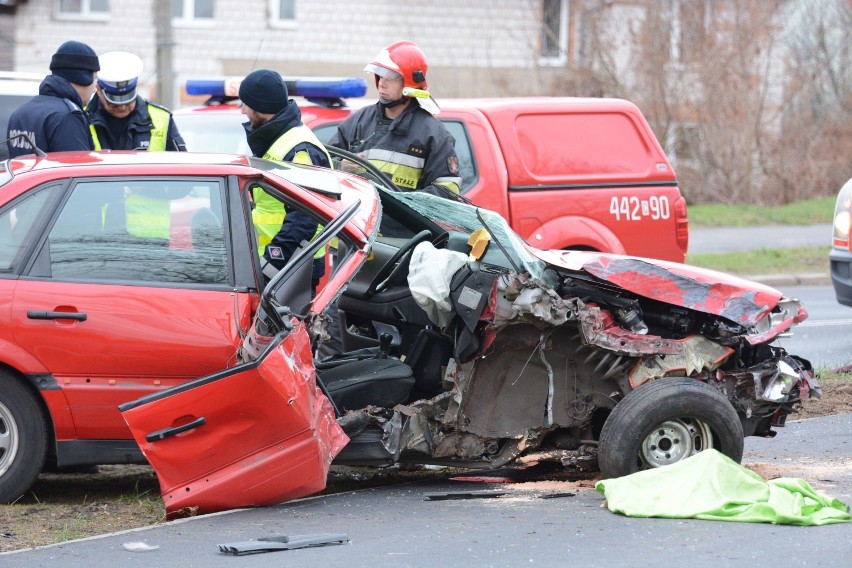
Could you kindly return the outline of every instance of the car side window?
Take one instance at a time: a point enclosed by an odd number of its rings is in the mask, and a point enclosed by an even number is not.
[[[476,183],[477,179],[474,157],[471,147],[469,136],[463,122],[459,121],[443,120],[444,125],[455,140],[455,151],[458,159],[459,167],[459,176],[462,177],[461,193],[465,193],[469,189]]]
[[[113,180],[82,181],[75,184],[48,234],[47,242],[36,265],[37,273],[32,275],[59,279],[112,280],[126,282],[200,284],[227,284],[229,280],[228,259],[222,212],[222,183],[218,180],[123,179]]]
[[[35,231],[39,220],[58,189],[58,185],[32,192],[23,198],[16,200],[0,212],[0,272],[11,272],[16,269],[22,257],[25,245],[32,242],[36,238]]]

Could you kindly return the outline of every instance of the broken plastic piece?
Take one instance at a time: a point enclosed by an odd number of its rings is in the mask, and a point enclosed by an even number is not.
[[[563,493],[558,493],[544,494],[539,496],[538,498],[543,499],[550,499],[568,497],[572,497],[576,495],[575,493],[567,492],[561,492]]]
[[[504,491],[475,491],[471,492],[462,492],[440,493],[429,493],[425,494],[425,500],[458,500],[469,499],[492,498],[499,497],[507,493]]]
[[[319,533],[321,534],[291,536],[285,535],[270,537],[265,537],[250,541],[221,544],[217,545],[220,552],[232,555],[243,555],[294,549],[349,543],[350,539],[346,534],[340,533]]]
[[[481,228],[472,232],[467,243],[471,248],[470,256],[477,260],[483,255],[491,239],[490,235],[486,229]]]

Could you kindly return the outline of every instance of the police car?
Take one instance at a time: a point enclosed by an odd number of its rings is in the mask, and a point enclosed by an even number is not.
[[[209,97],[202,106],[178,109],[173,112],[174,119],[190,151],[251,154],[242,124],[248,120],[240,111],[238,96],[240,76],[222,79],[189,79],[185,86],[188,95]],[[351,112],[348,99],[364,97],[368,88],[364,78],[284,78],[290,95],[297,98],[304,123],[311,127],[322,142],[327,143],[333,135],[337,125],[348,117]],[[356,108],[362,105],[356,103]]]

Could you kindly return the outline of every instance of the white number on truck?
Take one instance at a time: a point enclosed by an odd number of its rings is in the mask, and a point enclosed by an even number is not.
[[[621,197],[613,196],[610,205],[610,213],[615,217],[616,221],[639,221],[645,218],[649,217],[653,220],[670,219],[670,206],[667,196],[651,196],[647,199],[640,199],[635,196],[628,197],[626,196]]]

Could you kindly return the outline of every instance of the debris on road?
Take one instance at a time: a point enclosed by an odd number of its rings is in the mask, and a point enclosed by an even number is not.
[[[294,536],[285,535],[272,537],[264,537],[254,540],[242,542],[219,544],[218,548],[220,552],[236,556],[243,555],[313,547],[350,543],[349,537],[342,533],[323,533]]]

